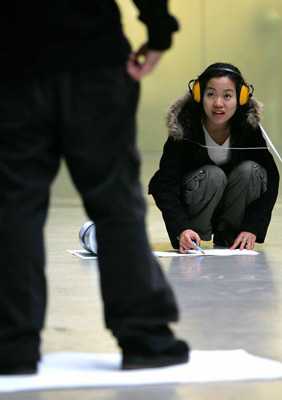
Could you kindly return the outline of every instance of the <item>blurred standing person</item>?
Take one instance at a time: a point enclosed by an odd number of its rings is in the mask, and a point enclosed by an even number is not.
[[[132,52],[122,29],[119,10],[114,0],[92,1],[51,0],[38,2],[32,1],[9,3],[1,7],[0,20],[1,39],[0,44],[1,59],[0,94],[1,115],[0,126],[0,242],[2,250],[0,304],[0,374],[20,374],[35,373],[40,356],[40,337],[44,324],[47,299],[43,231],[48,209],[50,187],[58,171],[60,160],[65,160],[73,182],[80,194],[87,214],[95,222],[99,252],[99,265],[105,324],[115,337],[122,352],[122,369],[164,366],[187,362],[189,352],[187,343],[176,339],[168,324],[178,319],[178,311],[173,293],[150,249],[145,229],[145,204],[139,180],[139,159],[136,143],[135,119],[139,93],[139,81],[156,66],[163,52],[171,46],[172,34],[179,28],[176,19],[170,14],[165,0],[133,0],[139,11],[139,19],[147,26],[148,40],[136,53]],[[138,61],[141,54],[144,61]]]

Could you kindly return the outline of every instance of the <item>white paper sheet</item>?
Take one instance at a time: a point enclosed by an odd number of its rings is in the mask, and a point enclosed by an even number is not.
[[[236,250],[224,249],[204,249],[205,254],[204,254],[197,250],[189,250],[186,254],[182,254],[175,250],[167,251],[153,251],[153,254],[157,257],[170,257],[205,256],[223,256],[246,255],[256,255],[260,254],[256,251],[243,249],[245,250],[234,249]],[[71,254],[80,258],[85,259],[97,259],[97,256],[85,250],[68,250]]]
[[[66,250],[73,255],[83,259],[96,259],[99,257],[93,253],[89,252],[86,250]]]
[[[55,389],[86,388],[141,385],[178,383],[234,381],[278,379],[282,379],[282,363],[277,361],[263,358],[252,355],[243,350],[215,351],[192,351],[190,362],[179,366],[151,369],[146,369],[134,371],[120,371],[120,354],[70,353],[54,353],[45,355],[42,361],[39,373],[33,376],[20,376],[0,377],[0,392],[10,392]]]
[[[190,250],[186,252],[188,253],[182,254],[180,253],[175,250],[176,251],[154,251],[153,253],[158,257],[167,257],[198,256],[229,256],[254,255],[258,255],[259,253],[253,250],[245,250],[247,249],[241,250],[237,249],[233,250],[227,249],[204,249],[204,254],[201,252],[197,250]]]

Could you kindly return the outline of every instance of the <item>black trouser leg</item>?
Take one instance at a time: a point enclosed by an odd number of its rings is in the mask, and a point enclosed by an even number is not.
[[[120,345],[123,349],[138,345],[156,352],[171,346],[175,339],[167,324],[178,319],[177,305],[171,289],[157,261],[152,255],[145,229],[145,205],[139,181],[139,160],[135,142],[135,117],[138,95],[138,85],[127,76],[123,68],[93,71],[85,75],[69,77],[70,81],[66,80],[62,92],[65,97],[65,124],[68,128],[65,133],[64,148],[66,159],[74,181],[82,196],[88,216],[96,225],[99,254],[99,266],[106,325],[117,338]],[[85,121],[83,125],[78,121]]]
[[[50,146],[46,128],[39,123],[38,117],[43,111],[41,107],[43,94],[37,84],[24,80],[20,82],[0,82],[0,103],[1,109],[0,132],[0,243],[1,254],[0,281],[0,372],[19,367],[21,365],[36,364],[40,357],[40,332],[43,326],[46,306],[46,283],[44,269],[43,227],[47,211],[50,181],[58,166],[57,160],[49,158],[48,153]]]
[[[44,272],[44,254],[42,236],[42,226],[45,210],[42,210],[42,216],[24,215],[26,210],[19,210],[20,204],[10,205],[2,209],[5,214],[4,221],[1,221],[0,234],[1,252],[0,311],[0,372],[2,366],[12,366],[22,364],[36,363],[40,357],[39,351],[40,339],[39,335],[43,326],[46,303],[46,284]]]

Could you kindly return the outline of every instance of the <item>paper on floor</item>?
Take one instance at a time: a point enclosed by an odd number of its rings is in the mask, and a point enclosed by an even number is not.
[[[184,257],[191,256],[223,256],[246,255],[258,255],[259,253],[255,251],[251,250],[245,250],[247,249],[241,250],[237,249],[233,250],[227,249],[204,249],[205,254],[203,254],[197,250],[189,250],[186,254],[182,254],[175,250],[165,251],[153,251],[153,254],[157,257],[181,257],[186,256]],[[83,259],[97,259],[97,256],[91,253],[86,250],[68,250],[71,254]]]
[[[171,367],[133,371],[120,371],[120,354],[70,353],[54,353],[45,355],[42,361],[39,373],[34,376],[0,377],[0,392],[10,392],[55,389],[86,388],[142,385],[159,384],[186,383],[198,382],[196,383],[231,381],[282,379],[282,363],[277,361],[254,356],[241,349],[225,351],[192,351],[190,362],[182,365]]]
[[[258,255],[259,253],[253,250],[245,250],[247,249],[242,250],[236,249],[232,250],[228,249],[204,249],[204,255],[201,251],[197,250],[188,250],[186,254],[182,254],[175,250],[167,251],[154,251],[155,256],[160,257],[166,257],[197,256],[221,256],[254,255]]]
[[[97,255],[96,255],[93,253],[89,252],[86,250],[68,250],[68,252],[75,256],[76,256],[83,259],[97,259]]]

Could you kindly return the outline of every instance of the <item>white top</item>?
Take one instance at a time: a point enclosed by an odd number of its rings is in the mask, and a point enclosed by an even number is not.
[[[217,144],[210,135],[204,125],[203,124],[203,128],[205,135],[205,140],[208,151],[209,156],[213,162],[217,165],[225,164],[225,163],[229,161],[231,155],[230,152],[230,137],[227,138],[225,142],[221,145]]]

